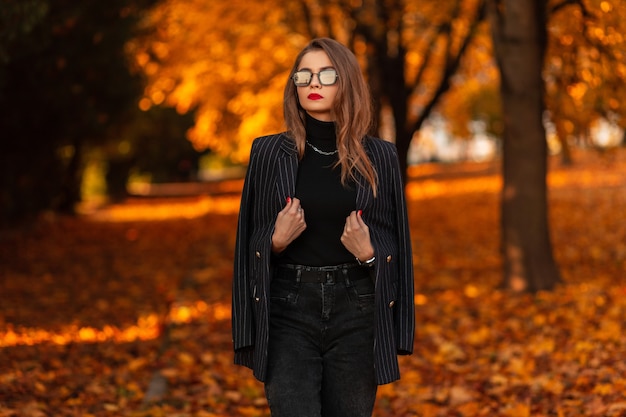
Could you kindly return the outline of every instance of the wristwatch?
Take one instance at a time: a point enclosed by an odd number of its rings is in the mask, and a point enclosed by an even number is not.
[[[359,265],[367,267],[371,267],[374,265],[376,258],[374,255],[373,257],[365,261],[361,261],[357,256],[356,259],[356,260]]]

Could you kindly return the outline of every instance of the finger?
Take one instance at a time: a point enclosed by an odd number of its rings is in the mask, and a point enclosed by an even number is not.
[[[346,220],[346,226],[350,228],[354,228],[359,226],[357,211],[352,211]]]
[[[350,228],[351,230],[351,226],[352,222],[351,218],[352,212],[347,218],[346,216],[346,221],[344,227],[344,235]]]
[[[301,207],[297,207],[293,212],[294,217],[298,224],[303,224],[305,220],[304,217],[304,212],[302,208]]]
[[[358,210],[356,214],[355,219],[358,224],[360,228],[366,227],[366,225],[362,218],[362,210]]]
[[[288,211],[291,207],[293,204],[293,199],[289,196],[287,196],[286,199],[286,204],[284,208],[283,209],[284,211]]]
[[[301,205],[301,201],[297,198],[294,197],[292,200],[292,206],[295,211],[300,211],[302,210]]]

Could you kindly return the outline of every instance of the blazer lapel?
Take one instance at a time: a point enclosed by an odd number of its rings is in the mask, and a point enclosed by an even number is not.
[[[359,210],[367,211],[368,208],[373,198],[373,193],[371,185],[366,181],[364,177],[359,174],[357,176],[358,183],[357,187],[356,204],[356,209]]]
[[[356,209],[366,211],[373,200],[373,191],[371,186],[361,174],[357,172],[356,176],[357,184]],[[372,159],[369,153],[369,147],[367,141],[364,141],[364,145],[366,152],[370,158],[370,162]]]
[[[298,165],[297,148],[295,142],[284,135],[281,135],[280,153],[277,159],[277,172],[276,185],[279,198],[293,197],[295,194],[295,186],[297,175]]]
[[[297,148],[295,142],[284,135],[281,135],[280,153],[277,159],[277,176],[276,180],[277,190],[279,198],[293,197],[295,194],[295,185],[297,177],[298,167],[298,163]],[[357,183],[358,181],[356,200],[356,209],[366,211],[373,200],[373,192],[370,185],[363,176],[357,173]]]

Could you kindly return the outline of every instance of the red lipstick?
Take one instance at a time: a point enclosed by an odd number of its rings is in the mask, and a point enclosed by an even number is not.
[[[310,94],[306,97],[311,100],[318,100],[323,98],[324,97],[319,94],[313,93]]]

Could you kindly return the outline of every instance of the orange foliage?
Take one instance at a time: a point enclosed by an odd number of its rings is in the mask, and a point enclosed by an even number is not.
[[[175,107],[180,114],[195,111],[195,124],[188,132],[187,137],[197,149],[209,149],[238,162],[247,161],[252,138],[277,131],[282,127],[282,92],[292,60],[305,41],[302,36],[290,33],[284,22],[289,21],[289,8],[279,1],[259,2],[252,6],[244,1],[169,0],[158,3],[147,15],[144,24],[151,29],[148,36],[135,39],[127,43],[127,52],[136,69],[145,75],[148,82],[138,106],[143,110],[160,105]]]
[[[594,0],[594,1],[569,4],[565,3],[553,2],[553,6],[564,5],[550,15],[549,28],[549,40],[545,70],[546,74],[547,104],[552,119],[562,130],[563,135],[588,139],[586,130],[592,128],[601,116],[624,126],[623,116],[626,110],[624,106],[624,82],[626,75],[626,65],[624,61],[624,49],[626,45],[626,39],[623,35],[626,9],[620,0]]]
[[[248,370],[232,365],[230,322],[230,289],[236,210],[222,210],[217,204],[180,216],[186,206],[200,205],[201,199],[127,201],[126,205],[106,207],[78,218],[45,218],[27,229],[4,232],[0,238],[0,416],[196,416],[200,417],[269,416],[261,384],[255,381]],[[549,178],[552,234],[556,254],[566,282],[552,292],[517,297],[499,290],[500,264],[498,253],[498,169],[490,164],[426,165],[413,168],[408,196],[415,252],[417,329],[414,355],[400,358],[403,380],[380,387],[375,412],[376,417],[437,416],[616,416],[625,415],[626,369],[622,356],[626,348],[626,287],[623,280],[626,267],[626,227],[623,216],[626,204],[626,151],[619,149],[608,159],[595,154],[575,155],[582,164],[569,168],[551,167]],[[164,392],[153,391],[160,377],[168,382]]]

